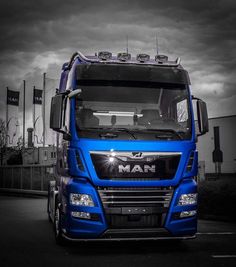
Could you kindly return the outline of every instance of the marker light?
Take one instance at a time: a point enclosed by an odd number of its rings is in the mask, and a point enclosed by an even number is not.
[[[192,170],[194,162],[194,152],[192,151],[189,158],[188,163],[186,167],[186,172],[190,172]]]
[[[180,213],[179,217],[182,218],[191,217],[196,215],[197,214],[196,210],[191,210],[189,211],[184,211]]]
[[[84,219],[91,219],[91,217],[90,213],[84,212],[80,212],[72,211],[71,214],[73,217]]]
[[[102,60],[108,60],[112,58],[112,53],[106,51],[102,51],[98,53],[98,58]]]
[[[72,205],[81,206],[87,206],[94,207],[94,203],[91,196],[87,194],[81,194],[71,193],[70,196],[70,202]]]
[[[191,193],[189,194],[182,194],[179,199],[178,205],[180,206],[189,205],[196,205],[197,203],[197,193]]]
[[[168,57],[165,55],[156,55],[155,57],[155,61],[161,63],[167,62],[168,61]]]
[[[131,54],[127,53],[118,53],[117,58],[118,60],[122,61],[126,61],[131,59]]]
[[[77,164],[78,168],[82,171],[85,171],[85,169],[81,159],[79,151],[76,151],[76,156]]]
[[[146,54],[138,54],[136,59],[138,60],[136,61],[145,62],[150,60],[150,55]]]

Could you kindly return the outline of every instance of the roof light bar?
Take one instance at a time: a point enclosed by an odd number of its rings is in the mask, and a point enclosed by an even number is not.
[[[99,53],[98,58],[96,57],[89,57],[85,56],[80,52],[79,51],[73,54],[69,63],[64,64],[63,69],[64,70],[70,70],[72,66],[73,61],[77,58],[81,61],[84,62],[99,62],[99,59],[105,61],[109,59],[112,59],[112,53],[104,51]],[[161,64],[165,63],[170,66],[179,66],[181,61],[181,60],[182,59],[178,58],[174,61],[168,61],[168,57],[164,55],[156,55],[155,60],[157,62],[156,64]],[[136,58],[136,60],[140,61],[140,63],[143,63],[150,60],[150,56],[146,54],[138,54]],[[149,64],[155,64],[153,61],[150,61]],[[122,60],[117,57],[117,60]],[[129,53],[125,53],[123,54],[127,54]],[[164,56],[165,58],[165,59],[163,58]]]
[[[112,59],[112,53],[110,52],[104,51],[102,51],[98,53],[98,58],[102,60],[107,60]]]
[[[155,57],[155,61],[159,63],[164,63],[168,61],[168,56],[164,55],[156,55]]]
[[[127,53],[118,53],[117,55],[117,59],[121,61],[127,61],[131,59],[131,54]]]
[[[136,58],[138,62],[139,61],[142,62],[142,63],[150,60],[150,55],[146,54],[138,54]]]

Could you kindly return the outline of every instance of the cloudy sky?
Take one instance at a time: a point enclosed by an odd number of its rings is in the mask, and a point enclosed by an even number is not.
[[[53,93],[53,88],[58,86],[58,80],[62,63],[68,60],[73,52],[79,50],[86,54],[92,54],[100,50],[107,50],[115,53],[125,50],[126,40],[126,35],[129,35],[129,49],[132,54],[145,52],[155,56],[155,37],[157,33],[160,53],[167,54],[170,58],[181,57],[183,66],[188,70],[191,78],[193,94],[205,100],[208,105],[209,117],[223,116],[236,114],[236,16],[236,2],[232,0],[161,0],[115,1],[111,0],[95,1],[88,0],[84,1],[76,0],[67,1],[49,0],[34,1],[30,0],[0,0],[0,118],[5,118],[5,110],[6,86],[14,90],[22,90],[22,80],[26,79],[27,101],[27,121],[29,125],[32,114],[31,100],[32,96],[32,85],[42,89],[42,73],[47,72],[47,81],[48,97]]]

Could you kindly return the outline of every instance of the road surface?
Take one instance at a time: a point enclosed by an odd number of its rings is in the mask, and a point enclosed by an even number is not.
[[[0,196],[0,267],[11,266],[30,266],[34,267],[39,266],[53,266],[51,267],[63,266],[67,267],[72,266],[93,266],[100,267],[133,266],[137,267],[142,266],[170,266],[174,267],[179,266],[183,267],[186,266],[236,266],[236,224],[211,221],[199,221],[199,228],[197,238],[193,240],[189,240],[178,243],[166,241],[138,242],[78,243],[63,247],[56,245],[53,234],[52,226],[47,219],[45,198],[27,198]]]

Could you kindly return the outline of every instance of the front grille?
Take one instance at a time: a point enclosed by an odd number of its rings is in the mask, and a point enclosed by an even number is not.
[[[129,206],[134,207],[145,206],[150,206],[169,207],[173,192],[173,187],[163,188],[114,188],[110,187],[108,188],[98,189],[99,194],[103,204],[104,208],[111,207],[122,207]]]
[[[114,180],[139,180],[143,181],[148,180],[165,180],[173,179],[175,175],[178,168],[181,156],[181,152],[122,152],[100,151],[90,151],[91,158],[96,171],[96,173],[99,179]]]
[[[106,217],[107,222],[110,228],[116,228],[114,229],[123,228],[125,229],[130,228],[130,229],[137,228],[149,228],[162,227],[164,223],[165,217],[168,210],[173,193],[173,187],[163,188],[155,188],[157,187],[149,188],[120,188],[109,187],[105,188],[99,188],[98,191],[105,211]]]

